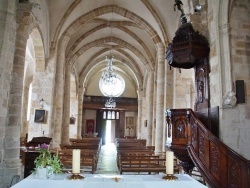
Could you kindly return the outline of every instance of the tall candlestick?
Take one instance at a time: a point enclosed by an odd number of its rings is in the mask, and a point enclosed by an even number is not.
[[[75,174],[79,174],[80,172],[80,150],[78,149],[73,149],[73,153],[72,168],[72,173]]]
[[[166,151],[166,174],[174,174],[174,168],[173,170],[174,166],[174,153],[171,151]]]

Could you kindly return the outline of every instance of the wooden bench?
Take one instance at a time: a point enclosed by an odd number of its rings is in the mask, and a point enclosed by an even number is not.
[[[81,153],[80,162],[81,169],[85,168],[86,171],[86,169],[85,167],[92,169],[90,170],[92,174],[96,171],[97,163],[96,155],[94,154]],[[72,154],[70,153],[59,153],[59,158],[64,166],[65,169],[72,169]]]
[[[128,150],[130,151],[126,150],[122,150],[118,152],[117,155],[117,165],[119,168],[119,164],[120,158],[122,158],[124,156],[149,156],[154,155],[154,151],[146,150]]]
[[[121,175],[124,172],[139,172],[137,173],[144,172],[148,172],[148,174],[151,174],[153,172],[157,173],[162,172],[166,172],[166,168],[164,164],[165,164],[166,159],[165,158],[161,158],[158,156],[120,156],[119,161],[119,165],[118,167]]]

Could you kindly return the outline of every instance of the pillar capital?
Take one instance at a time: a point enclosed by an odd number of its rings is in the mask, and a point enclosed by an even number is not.
[[[37,27],[39,23],[34,13],[35,9],[35,7],[33,3],[20,3],[18,4],[17,17],[17,33],[29,36],[30,33],[32,32],[33,28]]]

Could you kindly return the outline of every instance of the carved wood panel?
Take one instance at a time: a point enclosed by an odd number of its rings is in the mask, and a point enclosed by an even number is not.
[[[210,166],[211,172],[213,175],[214,176],[218,179],[220,178],[220,162],[219,164],[220,159],[220,155],[219,148],[212,142],[210,142],[210,157],[211,155],[210,162]]]
[[[189,110],[177,109],[168,110],[172,120],[173,120],[172,129],[172,134],[179,138],[173,139],[171,145],[167,146],[174,152],[175,156],[183,162],[179,165],[183,165],[185,172],[190,172],[188,171],[193,168],[194,163],[208,183],[210,187],[215,188],[246,188],[250,187],[250,161],[244,158],[228,147],[209,131],[206,128],[197,118],[192,110],[188,109]],[[187,133],[187,137],[184,137],[183,134],[179,134],[180,130],[181,124],[185,124],[185,132]],[[176,126],[180,129],[175,130]]]
[[[192,135],[191,140],[191,141],[193,149],[197,152],[197,148],[198,150],[197,145],[197,126],[196,122],[197,123],[193,117],[190,118],[191,132],[191,137]]]
[[[228,187],[231,188],[236,188],[241,187],[240,181],[241,175],[240,167],[238,163],[237,162],[233,160],[229,160],[229,164],[228,169],[229,167],[229,172],[228,177],[229,183]]]

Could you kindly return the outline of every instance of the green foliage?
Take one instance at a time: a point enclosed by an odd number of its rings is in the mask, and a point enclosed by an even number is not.
[[[57,154],[51,154],[51,153],[48,148],[49,147],[45,147],[44,143],[38,150],[40,154],[39,155],[35,160],[34,163],[35,163],[35,167],[34,171],[36,172],[39,167],[46,168],[48,166],[50,166],[55,174],[63,172],[62,171],[63,166]]]

